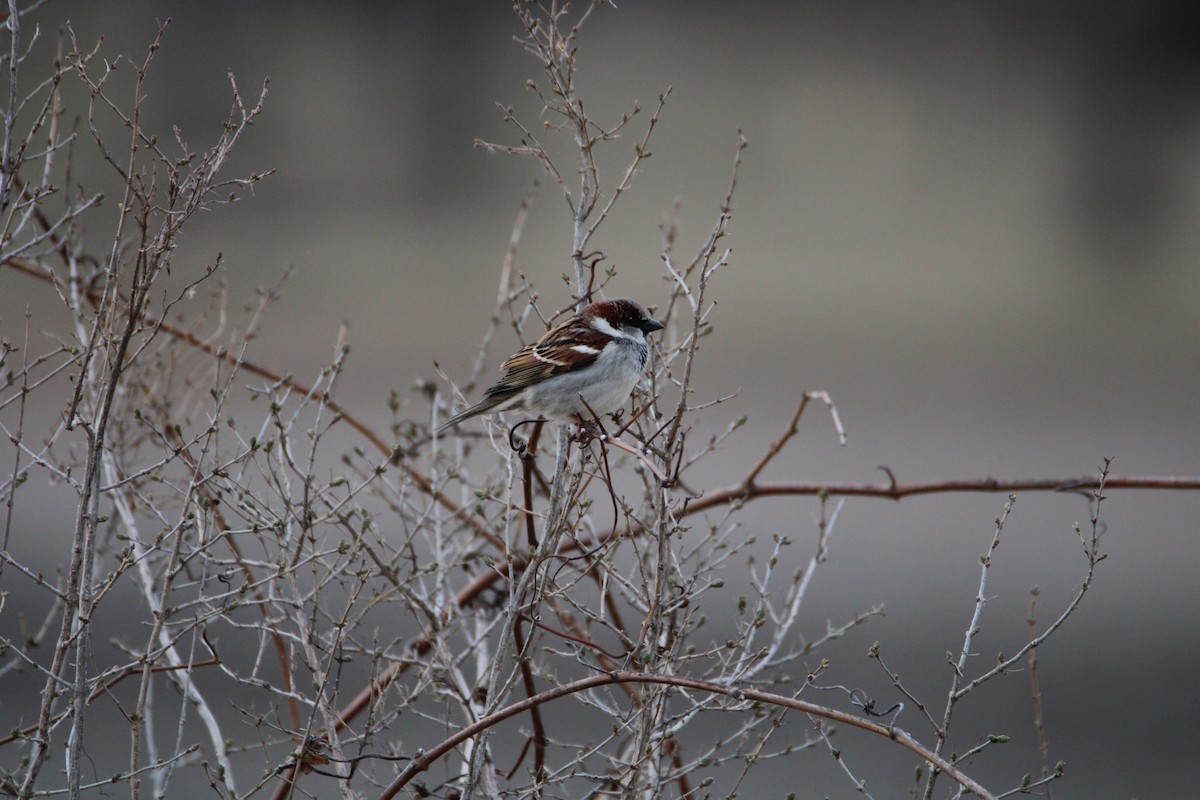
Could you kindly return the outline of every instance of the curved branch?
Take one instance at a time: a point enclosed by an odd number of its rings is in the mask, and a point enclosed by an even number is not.
[[[838,722],[889,738],[908,749],[955,780],[965,789],[986,800],[996,800],[996,796],[944,758],[918,742],[906,732],[870,721],[851,714],[790,697],[754,689],[733,686],[679,676],[623,671],[615,671],[595,675],[555,687],[504,708],[455,733],[427,752],[422,752],[408,763],[391,785],[379,796],[380,800],[392,799],[414,778],[463,742],[511,717],[524,713],[537,706],[566,696],[602,686],[626,683],[647,683],[668,685],[732,697],[740,702],[750,700],[792,709]]]

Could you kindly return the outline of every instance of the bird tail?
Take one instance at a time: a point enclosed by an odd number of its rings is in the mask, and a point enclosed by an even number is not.
[[[439,434],[470,418],[493,411],[507,399],[507,397],[489,397],[453,416],[436,429]]]

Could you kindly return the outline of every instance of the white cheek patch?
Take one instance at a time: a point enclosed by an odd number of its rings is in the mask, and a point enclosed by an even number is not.
[[[592,317],[589,324],[595,330],[599,332],[618,339],[628,339],[633,338],[624,332],[614,327],[606,320],[600,316]]]
[[[600,349],[588,345],[580,344],[572,345],[572,350],[588,355],[599,354]]]

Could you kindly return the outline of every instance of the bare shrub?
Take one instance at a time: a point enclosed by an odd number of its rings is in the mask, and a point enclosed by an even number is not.
[[[816,750],[832,753],[854,787],[868,795],[870,767],[830,741],[834,723],[868,732],[911,751],[927,798],[945,775],[957,790],[997,798],[963,770],[998,739],[950,735],[955,710],[978,686],[1028,663],[1084,597],[1101,559],[1099,510],[1106,486],[1197,488],[1195,481],[1097,476],[1074,479],[897,484],[768,483],[760,478],[814,402],[829,415],[831,435],[845,436],[833,400],[823,391],[805,392],[782,435],[746,475],[707,490],[693,476],[743,424],[725,397],[696,397],[691,380],[731,256],[726,241],[746,139],[733,141],[729,183],[707,236],[687,247],[672,220],[663,226],[661,259],[668,295],[656,313],[667,325],[647,380],[602,436],[578,440],[563,429],[544,447],[542,423],[513,428],[487,421],[449,438],[431,433],[459,397],[471,395],[505,327],[526,342],[563,314],[618,284],[594,240],[642,165],[670,90],[663,91],[648,118],[638,107],[608,125],[591,119],[575,85],[580,31],[605,4],[516,4],[522,43],[542,71],[529,85],[545,109],[537,127],[505,108],[516,143],[478,145],[534,160],[563,199],[572,231],[570,295],[551,300],[519,278],[514,265],[532,194],[521,206],[476,370],[458,389],[431,382],[421,415],[396,415],[390,432],[372,430],[336,398],[348,351],[344,341],[311,386],[246,357],[273,289],[240,308],[214,280],[221,259],[197,275],[171,273],[183,228],[197,212],[234,201],[270,172],[225,177],[226,157],[263,110],[266,85],[248,102],[230,75],[231,110],[215,142],[195,150],[180,131],[161,138],[142,127],[142,87],[163,32],[138,62],[115,59],[64,31],[52,70],[28,62],[25,10],[10,0],[0,264],[58,302],[64,321],[46,329],[27,320],[3,342],[0,419],[5,439],[3,603],[20,591],[24,610],[43,619],[30,629],[6,621],[0,674],[29,673],[40,683],[37,715],[4,738],[5,792],[23,798],[124,784],[131,795],[172,796],[182,779],[224,797],[309,795],[469,797],[734,796],[752,771]],[[1094,514],[1080,535],[1085,571],[1075,599],[1004,660],[986,669],[972,662],[972,638],[985,608],[988,570],[1015,497],[997,520],[960,652],[952,655],[944,711],[917,697],[872,648],[888,688],[918,714],[926,742],[896,726],[901,708],[840,685],[828,666],[805,668],[826,643],[880,613],[868,607],[813,637],[800,630],[806,594],[835,534],[841,496],[1066,488],[1091,494]],[[765,541],[738,525],[744,504],[767,495],[817,495],[821,511],[802,569],[785,567],[796,540],[779,534]],[[70,542],[45,541],[55,575],[38,568],[39,546],[22,538],[23,508],[66,494],[74,508]],[[115,193],[71,188],[74,158],[106,162]],[[80,221],[103,200],[120,211],[108,238],[86,233]],[[82,131],[67,131],[63,87],[69,81],[86,90]],[[724,574],[742,567],[752,588],[725,620]],[[1004,793],[1033,789],[1061,777],[1042,747],[1043,763]],[[623,148],[628,165],[611,180],[597,167],[596,150]],[[88,750],[123,747],[124,761],[90,765]],[[705,410],[732,420],[714,435],[696,422]],[[63,769],[46,769],[55,747],[66,749]],[[111,633],[113,646],[97,646],[98,626]]]

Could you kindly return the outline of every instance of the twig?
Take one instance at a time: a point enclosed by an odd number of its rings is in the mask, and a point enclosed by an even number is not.
[[[1038,675],[1037,648],[1031,648],[1028,657],[1031,686],[1031,697],[1033,708],[1035,728],[1041,762],[1041,777],[1045,778],[1050,775],[1049,758],[1049,744],[1046,736],[1044,720],[1044,711]],[[1037,639],[1036,627],[1037,623],[1036,617],[1037,601],[1041,590],[1035,585],[1031,590],[1030,612],[1028,620],[1029,632],[1029,641]],[[1052,796],[1051,789],[1047,786],[1046,792],[1047,800],[1051,800]]]
[[[771,447],[758,464],[750,473],[745,480],[745,485],[753,486],[758,476],[798,431],[798,423],[809,401],[813,399],[822,399],[830,411],[835,428],[839,435],[840,443],[844,446],[846,442],[846,435],[835,406],[828,393],[824,391],[805,391],[788,427],[780,438]]]

